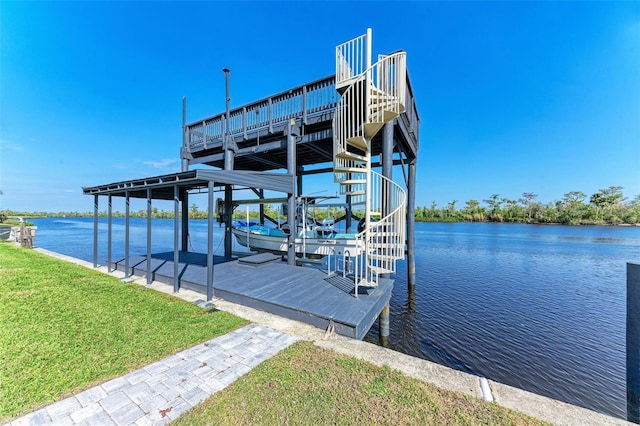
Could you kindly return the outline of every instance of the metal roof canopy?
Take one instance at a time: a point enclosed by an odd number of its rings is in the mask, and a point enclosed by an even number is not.
[[[272,173],[236,170],[203,170],[198,169],[189,171],[131,180],[90,187],[83,187],[83,194],[88,195],[98,195],[127,196],[137,198],[147,198],[147,189],[151,189],[153,199],[174,200],[174,190],[176,186],[181,190],[186,190],[207,188],[209,182],[213,182],[214,186],[229,185],[238,185],[292,194],[294,190],[295,177],[290,174],[282,173]]]

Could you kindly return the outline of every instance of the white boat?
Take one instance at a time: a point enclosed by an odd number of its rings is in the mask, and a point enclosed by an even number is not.
[[[295,250],[298,255],[311,258],[320,258],[331,255],[352,257],[360,255],[364,250],[364,244],[362,240],[356,240],[356,234],[336,233],[331,220],[327,220],[319,224],[307,226],[305,230],[299,228],[295,240]],[[289,229],[285,224],[280,229],[257,225],[246,227],[233,227],[232,231],[240,245],[256,251],[263,251],[283,254],[287,254]]]

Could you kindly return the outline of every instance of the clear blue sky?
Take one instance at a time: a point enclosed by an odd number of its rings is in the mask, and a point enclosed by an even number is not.
[[[542,203],[561,199],[564,193],[577,190],[590,194],[611,185],[620,185],[628,198],[640,193],[640,2],[372,2],[257,2],[161,2],[0,2],[0,189],[0,207],[18,210],[91,211],[93,199],[82,195],[81,187],[179,171],[181,96],[187,96],[189,122],[224,111],[224,76],[220,68],[230,67],[232,106],[237,106],[334,73],[334,46],[373,28],[374,54],[406,49],[409,69],[422,122],[418,166],[418,205],[489,198],[491,194],[517,199],[524,192],[535,192]],[[327,185],[312,181],[308,191]]]

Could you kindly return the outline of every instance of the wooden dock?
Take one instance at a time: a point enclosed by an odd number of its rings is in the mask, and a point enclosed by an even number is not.
[[[279,257],[268,254],[247,257],[240,260],[214,256],[214,275],[213,284],[215,297],[291,319],[307,323],[325,330],[332,322],[336,333],[361,340],[373,324],[385,305],[389,303],[393,286],[393,279],[380,279],[379,286],[365,291],[361,287],[357,299],[353,294],[353,284],[337,276],[329,277],[326,272],[316,268],[291,266],[279,261]],[[179,252],[179,274],[180,286],[206,295],[206,254]],[[173,285],[173,252],[152,254],[151,261],[152,279]],[[130,274],[138,276],[146,276],[146,256],[133,256],[129,258]],[[113,268],[124,272],[125,259],[111,263]]]

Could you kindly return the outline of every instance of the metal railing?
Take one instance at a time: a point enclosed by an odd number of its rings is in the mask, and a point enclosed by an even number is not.
[[[335,89],[334,76],[330,76],[295,88],[242,107],[230,110],[229,123],[228,135],[233,136],[243,135],[246,139],[250,131],[265,128],[272,130],[274,126],[287,122],[291,119],[302,119],[303,124],[306,124],[307,118],[316,114],[332,111],[338,100],[339,96]],[[221,146],[224,129],[225,113],[186,125],[184,130],[187,134],[187,142],[189,150],[195,150]]]
[[[404,207],[406,203],[406,193],[397,183],[371,170],[371,140],[384,124],[399,116],[406,108],[408,90],[406,68],[406,53],[400,52],[389,55],[380,55],[377,63],[363,69],[362,62],[370,63],[370,34],[368,31],[365,42],[362,36],[338,46],[336,56],[336,86],[346,87],[337,105],[333,123],[334,149],[334,180],[341,185],[341,193],[351,195],[352,204],[365,204],[365,229],[360,230],[355,238],[365,245],[364,255],[354,258],[354,280],[356,298],[358,293],[358,286],[377,286],[381,274],[395,273],[397,260],[404,258],[405,250],[406,216]],[[362,46],[366,44],[366,51],[362,52]]]
[[[337,46],[336,49],[336,73],[335,80],[337,89],[351,85],[351,80],[363,74],[370,65],[370,58],[366,58],[367,46],[370,39],[370,30],[365,34],[355,38]]]

